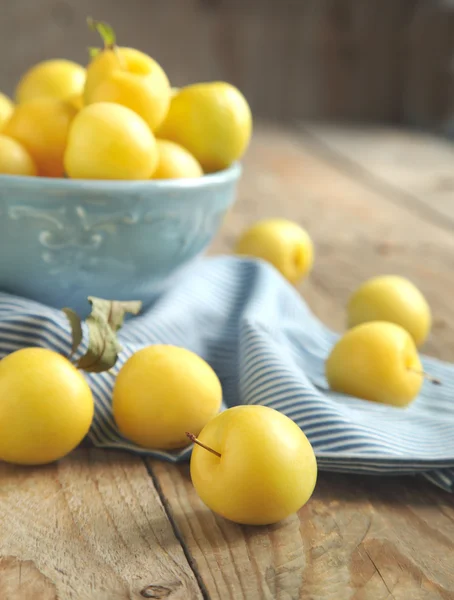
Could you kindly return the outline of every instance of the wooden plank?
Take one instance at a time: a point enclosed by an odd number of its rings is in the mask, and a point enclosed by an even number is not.
[[[26,469],[0,464],[0,599],[5,600],[129,600],[142,598],[203,598],[199,587],[146,469],[141,459],[114,452],[79,450],[57,464],[41,468]]]
[[[244,173],[240,186],[238,202],[226,222],[223,231],[212,247],[212,252],[229,252],[241,230],[260,218],[280,216],[298,221],[307,228],[315,243],[316,257],[313,273],[299,288],[315,314],[328,325],[339,331],[345,328],[345,306],[351,292],[366,278],[380,273],[396,273],[411,278],[427,297],[434,315],[434,326],[432,334],[424,347],[424,352],[449,360],[454,360],[454,347],[452,343],[452,324],[454,320],[454,308],[449,290],[454,290],[454,236],[425,217],[409,211],[394,198],[383,194],[367,185],[329,156],[314,152],[312,141],[292,131],[270,126],[261,127],[257,125],[254,140],[245,161]]]
[[[366,185],[376,189],[411,210],[429,217],[445,227],[450,227],[454,232],[454,144],[446,139],[428,133],[385,127],[359,127],[336,125],[304,124],[302,131],[303,140],[319,152],[326,155],[330,160],[338,162],[342,168],[347,170],[354,176],[363,180]]]
[[[187,466],[172,466],[151,460],[150,465],[161,487],[180,532],[187,544],[212,600],[283,600],[291,599],[314,600],[454,600],[454,497],[418,480],[346,476],[322,473],[311,501],[296,515],[279,524],[268,527],[240,527],[212,514],[198,498],[191,484]]]
[[[237,85],[247,94],[256,115],[271,119],[320,118],[383,122],[403,122],[438,124],[449,116],[445,112],[452,107],[452,72],[449,68],[453,50],[454,12],[451,3],[441,0],[426,2],[419,0],[368,0],[360,2],[356,0],[183,0],[112,2],[108,0],[34,0],[6,1],[0,24],[0,54],[9,58],[0,64],[0,90],[10,93],[26,68],[43,59],[60,57],[87,62],[87,47],[98,43],[84,23],[87,16],[110,21],[116,29],[120,44],[135,46],[155,57],[164,67],[175,85],[204,80],[224,79]]]
[[[35,597],[39,600],[99,600],[147,597],[140,591],[148,588],[148,597],[199,598],[203,595],[178,540],[180,535],[211,598],[341,600],[445,600],[454,599],[453,546],[454,498],[418,480],[372,479],[321,474],[314,498],[298,515],[270,528],[242,528],[217,518],[200,503],[188,479],[187,469],[153,461],[150,465],[158,493],[139,459],[115,453],[80,451],[56,465],[31,470],[0,466],[0,599]],[[448,326],[454,318],[448,290],[453,289],[454,235],[359,181],[328,157],[315,154],[309,142],[297,134],[270,127],[258,128],[247,159],[238,202],[212,251],[228,251],[241,229],[261,217],[279,214],[299,221],[308,228],[316,244],[317,257],[313,275],[300,288],[314,311],[327,323],[341,330],[345,317],[343,305],[350,291],[364,278],[381,270],[394,270],[412,277],[426,294],[440,323],[426,349],[445,358],[453,358],[452,337]],[[158,498],[161,494],[175,522],[176,535]]]
[[[441,126],[447,130],[449,126],[448,120],[454,118],[454,70],[452,61],[454,54],[454,3],[450,0],[434,0],[430,2],[419,1],[412,17],[408,24],[404,50],[406,56],[405,65],[401,75],[401,84],[403,88],[402,111],[407,123],[426,127]]]
[[[313,499],[295,516],[276,526],[264,528],[241,528],[215,516],[201,503],[190,483],[187,466],[176,467],[151,460],[150,467],[211,598],[334,600],[454,600],[454,497],[419,479],[345,476],[321,473]],[[451,360],[454,356],[450,326],[454,321],[454,314],[447,290],[454,289],[454,235],[358,180],[329,156],[314,152],[310,140],[292,132],[268,126],[258,126],[247,158],[237,204],[225,224],[222,234],[213,246],[212,252],[228,252],[242,229],[260,217],[283,216],[305,224],[315,242],[316,258],[314,272],[300,289],[313,310],[323,321],[340,330],[345,326],[345,301],[352,289],[368,276],[381,272],[399,272],[413,279],[428,297],[436,317],[433,335],[425,350]]]

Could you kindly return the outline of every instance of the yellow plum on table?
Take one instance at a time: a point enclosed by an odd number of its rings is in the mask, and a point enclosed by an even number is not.
[[[258,222],[241,235],[235,247],[235,252],[240,255],[248,256],[262,259],[272,264],[290,283],[295,284],[302,280],[311,270],[314,259],[314,249],[312,241],[307,232],[296,223],[283,219],[266,219]]]
[[[168,449],[181,448],[189,444],[185,431],[190,430],[198,434],[208,421],[219,412],[222,399],[222,389],[218,378],[210,366],[199,356],[183,348],[166,345],[153,345],[138,351],[123,365],[117,377],[113,394],[113,413],[120,432],[127,438],[141,446],[153,449]]]
[[[264,525],[278,522],[299,510],[309,499],[315,487],[317,475],[317,463],[312,447],[302,430],[290,419],[278,411],[264,406],[255,405],[234,407],[222,412],[208,423],[198,435],[197,441],[214,451],[210,451],[196,444],[193,449],[190,465],[191,478],[197,492],[202,500],[210,509],[227,519],[238,523],[250,525]]]
[[[31,465],[44,464],[60,459],[76,447],[88,432],[94,414],[94,402],[90,388],[83,376],[65,357],[53,351],[41,348],[25,348],[8,355],[0,361],[0,460],[18,464]]]
[[[424,378],[424,374],[415,343],[409,333],[401,326],[387,322],[375,321],[359,325],[346,332],[334,346],[326,362],[326,376],[332,390],[364,399],[401,407],[408,405],[419,394]]]
[[[430,332],[432,319],[429,305],[419,289],[410,281],[404,277],[393,275],[385,275],[372,278],[363,283],[350,298],[347,309],[348,315],[348,326],[351,327],[369,321],[388,321],[400,325],[409,332],[418,347],[422,345]]]

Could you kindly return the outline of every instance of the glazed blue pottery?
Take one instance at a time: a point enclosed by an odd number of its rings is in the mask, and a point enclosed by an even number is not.
[[[183,269],[203,253],[219,229],[224,217],[234,201],[241,167],[237,163],[226,170],[196,179],[127,182],[117,181],[89,181],[0,175],[0,290],[32,299],[57,308],[70,307],[82,314],[87,314],[88,296],[122,300],[131,299],[141,300],[146,306]]]

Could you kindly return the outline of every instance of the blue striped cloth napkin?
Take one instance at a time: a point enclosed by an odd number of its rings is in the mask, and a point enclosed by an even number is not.
[[[431,481],[447,490],[454,491],[454,366],[429,358],[423,358],[424,368],[443,381],[442,387],[425,383],[421,395],[405,410],[360,400],[330,392],[324,376],[324,361],[337,336],[314,317],[298,293],[271,267],[260,262],[230,257],[204,258],[190,268],[140,316],[127,321],[119,335],[123,350],[117,365],[112,372],[87,376],[96,400],[95,418],[89,436],[94,445],[106,448],[123,449],[176,462],[189,458],[190,449],[175,452],[147,451],[134,445],[119,435],[112,416],[110,400],[115,374],[129,356],[139,348],[154,343],[164,343],[183,346],[202,356],[216,371],[223,385],[225,406],[240,404],[263,404],[282,411],[301,427],[314,447],[321,470],[371,474],[422,474]],[[71,346],[70,328],[63,313],[28,300],[0,293],[0,356],[29,345],[46,347],[68,354]]]

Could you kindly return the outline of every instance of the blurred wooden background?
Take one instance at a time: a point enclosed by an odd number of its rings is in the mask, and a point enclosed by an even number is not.
[[[174,86],[202,80],[224,79],[238,85],[246,95],[257,117],[285,121],[296,118],[401,123],[446,130],[454,120],[454,0],[92,0],[0,0],[1,11],[0,30],[0,89],[11,93],[20,74],[33,63],[46,58],[60,56],[86,63],[88,46],[97,44],[96,36],[86,29],[86,15],[109,22],[116,28],[120,44],[136,46],[154,56],[166,68]]]

